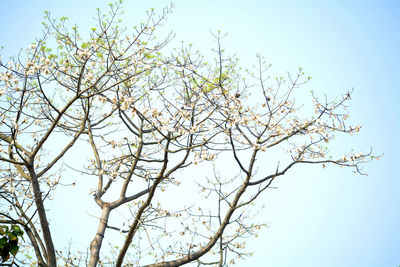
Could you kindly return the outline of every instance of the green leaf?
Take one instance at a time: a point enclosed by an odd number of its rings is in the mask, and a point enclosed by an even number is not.
[[[8,246],[8,241],[6,237],[4,237],[0,239],[0,249],[3,249],[7,244]]]
[[[9,252],[10,250],[10,252],[14,257],[16,255],[19,249],[19,246],[17,245],[13,245],[12,247],[11,245]]]
[[[9,235],[8,236],[9,240],[18,240],[17,236],[13,233],[11,232],[7,234]]]
[[[18,236],[22,236],[23,234],[24,233],[18,225],[14,225],[13,224],[12,229],[15,235],[16,234]]]

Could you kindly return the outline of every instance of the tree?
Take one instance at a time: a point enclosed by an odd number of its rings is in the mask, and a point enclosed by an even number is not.
[[[296,165],[304,164],[335,165],[352,168],[362,175],[360,165],[375,158],[370,153],[351,153],[340,157],[328,147],[337,134],[352,134],[359,131],[360,126],[349,126],[347,106],[351,91],[334,101],[321,101],[313,94],[314,114],[294,101],[298,88],[310,80],[301,69],[296,72],[269,82],[267,72],[270,68],[259,55],[255,73],[247,73],[238,66],[238,60],[226,55],[221,46],[221,33],[214,34],[217,44],[215,62],[207,63],[202,55],[190,45],[168,52],[166,45],[172,40],[172,34],[159,42],[155,37],[155,32],[173,7],[168,7],[158,16],[151,10],[146,21],[131,32],[121,26],[118,20],[121,10],[121,3],[110,5],[110,12],[105,16],[99,9],[97,26],[86,36],[80,35],[78,27],[69,28],[65,17],[55,21],[47,11],[43,37],[8,63],[1,61],[0,87],[1,103],[0,141],[2,217],[0,223],[23,227],[27,237],[23,244],[29,256],[14,257],[11,264],[29,264],[41,266],[72,265],[117,265],[177,266],[189,263],[226,265],[247,254],[244,241],[264,226],[253,221],[252,203],[269,188],[275,179],[285,174]],[[93,199],[101,211],[97,230],[88,248],[89,253],[65,253],[55,248],[45,204],[52,198],[57,198],[60,182],[69,181],[65,169],[75,171],[94,180]],[[100,254],[106,234],[111,236],[113,231],[122,232],[121,247],[117,246],[105,256]],[[196,194],[192,203],[171,203],[168,199],[177,189]],[[71,152],[84,163],[71,165],[63,160]],[[118,216],[117,210],[128,216]],[[269,168],[263,168],[267,159]],[[231,163],[228,171],[225,161]]]

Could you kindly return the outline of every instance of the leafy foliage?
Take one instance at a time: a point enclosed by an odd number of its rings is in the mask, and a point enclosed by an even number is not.
[[[2,263],[3,262],[7,261],[10,257],[10,255],[16,256],[16,255],[19,250],[18,241],[19,243],[18,237],[22,237],[23,236],[23,232],[18,225],[11,225],[10,227],[6,225],[0,225],[0,255],[2,259]]]

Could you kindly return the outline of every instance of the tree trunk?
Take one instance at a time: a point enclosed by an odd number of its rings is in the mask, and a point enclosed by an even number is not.
[[[43,234],[44,241],[46,246],[47,264],[50,267],[56,267],[56,259],[54,247],[48,222],[43,202],[45,201],[42,198],[42,193],[40,190],[40,186],[37,178],[33,168],[28,168],[31,177],[32,183],[32,187],[34,195],[35,202]]]
[[[99,260],[99,254],[107,224],[110,212],[109,204],[105,203],[102,208],[102,213],[99,224],[97,232],[90,246],[90,256],[89,267],[96,267]]]

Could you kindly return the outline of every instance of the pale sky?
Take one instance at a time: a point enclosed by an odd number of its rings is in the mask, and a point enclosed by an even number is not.
[[[283,74],[301,67],[314,79],[304,87],[304,97],[309,97],[309,91],[313,90],[332,98],[354,88],[350,117],[352,121],[364,126],[360,133],[337,144],[339,151],[347,152],[351,149],[368,151],[371,146],[376,154],[384,154],[382,160],[368,164],[365,169],[369,176],[356,175],[350,169],[328,168],[304,169],[300,172],[292,171],[286,176],[279,179],[275,185],[278,189],[270,190],[258,202],[267,205],[259,217],[270,226],[264,229],[258,239],[249,240],[249,250],[254,251],[254,256],[238,262],[238,266],[316,266],[400,266],[400,176],[397,169],[400,161],[397,155],[400,148],[399,136],[400,128],[400,86],[397,80],[400,76],[400,1],[301,1],[213,0],[193,1],[175,0],[175,11],[170,15],[164,27],[176,33],[176,45],[181,39],[207,54],[215,44],[209,32],[219,30],[229,35],[222,42],[228,53],[236,54],[241,60],[243,66],[248,67],[256,62],[255,53],[260,53],[273,65],[272,74]],[[5,47],[1,53],[3,57],[17,54],[20,48],[26,48],[35,38],[40,36],[43,11],[48,10],[56,17],[66,16],[82,28],[90,28],[97,7],[107,9],[107,1],[0,0],[0,45]],[[144,18],[146,9],[152,7],[159,9],[169,2],[159,0],[125,0],[125,9],[124,23],[128,26],[136,24]],[[56,221],[52,226],[58,244],[65,242],[57,232],[63,232],[65,226],[59,227]],[[106,252],[109,247],[105,246],[101,252]],[[94,235],[90,231],[88,241]]]

